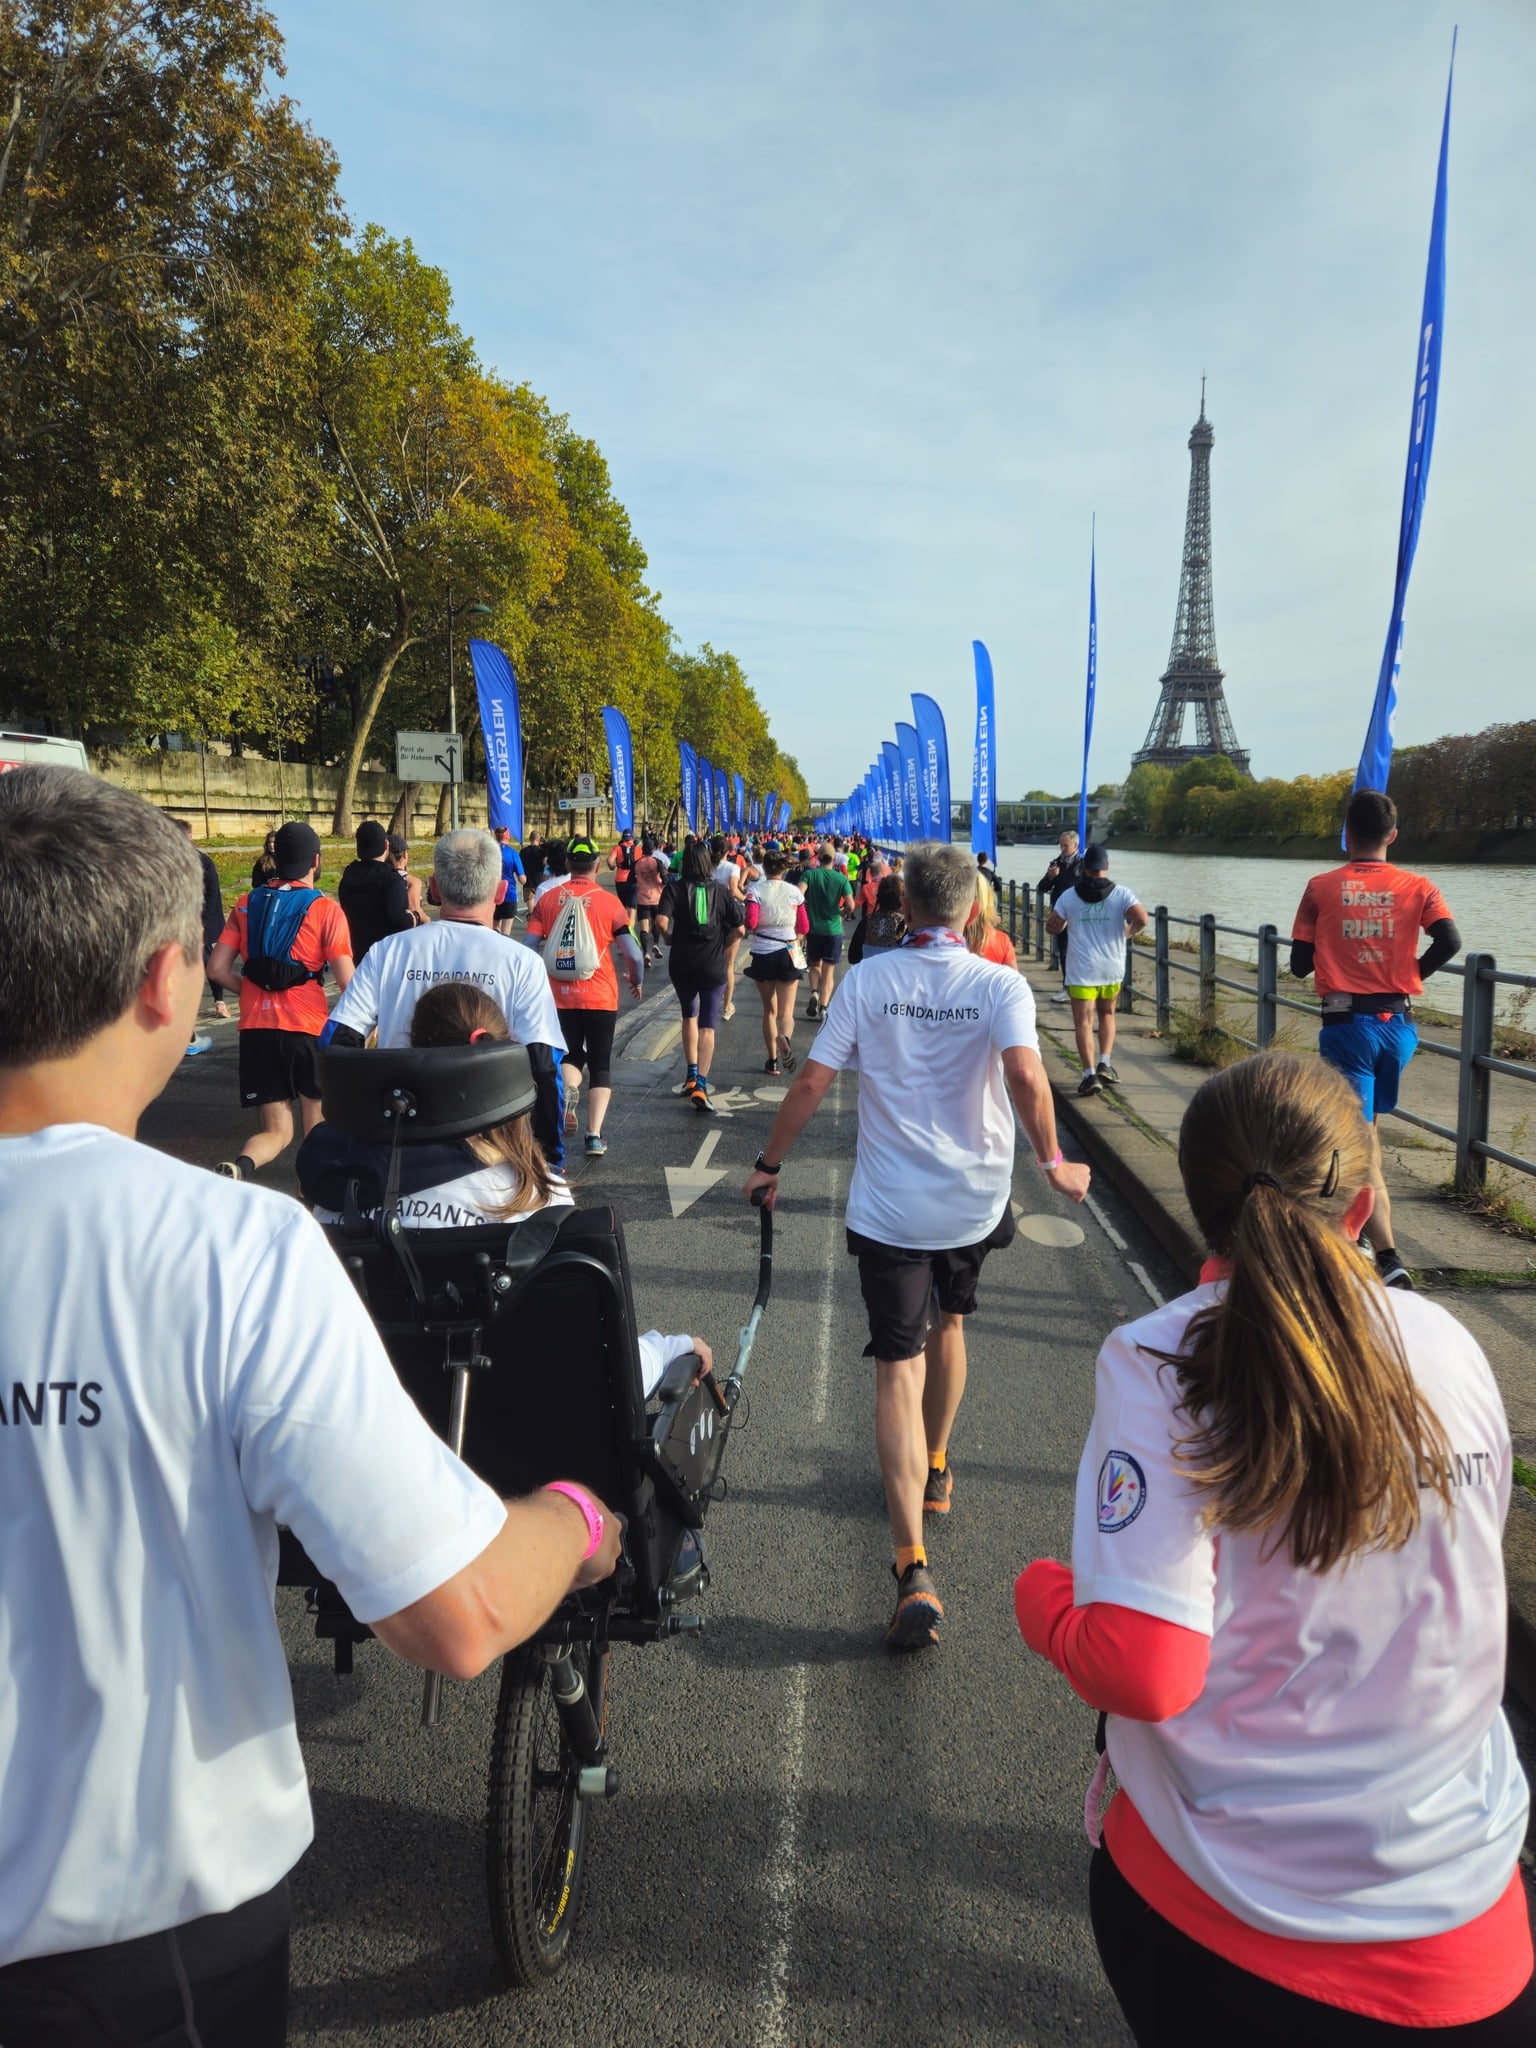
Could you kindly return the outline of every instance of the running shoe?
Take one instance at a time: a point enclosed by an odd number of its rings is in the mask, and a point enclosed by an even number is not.
[[[194,1035],[184,1050],[183,1057],[195,1057],[206,1053],[213,1049],[213,1039],[206,1034],[199,1033]]]
[[[778,1059],[771,1058],[765,1061],[763,1069],[764,1074],[769,1076],[778,1077],[781,1071]]]
[[[244,1171],[240,1160],[225,1160],[217,1163],[213,1169],[218,1176],[238,1181],[254,1179],[254,1168],[249,1172]],[[245,1161],[246,1166],[251,1162]]]
[[[1392,1260],[1379,1267],[1379,1275],[1384,1285],[1402,1291],[1416,1291],[1411,1275],[1398,1257],[1394,1256]]]
[[[793,1050],[791,1041],[786,1034],[780,1033],[779,1038],[779,1061],[784,1072],[793,1074],[797,1065],[797,1057]]]
[[[567,1134],[573,1134],[577,1131],[579,1123],[578,1112],[579,1088],[567,1088],[565,1095],[565,1104],[564,1129]]]
[[[585,1155],[591,1157],[596,1157],[604,1155],[608,1148],[606,1142],[600,1135],[588,1134],[585,1140]]]
[[[1098,1077],[1102,1082],[1112,1085],[1118,1085],[1120,1078],[1113,1064],[1106,1060],[1098,1061],[1097,1072]]]
[[[821,1015],[821,1007],[817,997],[813,994],[808,1002],[805,1014],[807,1020],[814,1021]]]
[[[1050,998],[1050,1003],[1058,1005],[1065,1005],[1069,1003],[1070,999],[1064,991],[1055,993]]]
[[[953,1472],[947,1465],[943,1471],[930,1469],[925,1486],[923,1500],[923,1513],[928,1514],[948,1514],[951,1510],[951,1499],[953,1488]]]
[[[725,1007],[722,1013],[722,1021],[729,1021],[735,1017],[735,1010],[734,1003]]]
[[[702,1113],[714,1114],[714,1106],[709,1093],[707,1082],[701,1078],[687,1091],[688,1097],[695,1109]]]
[[[1103,1083],[1098,1074],[1093,1072],[1084,1072],[1077,1090],[1078,1097],[1090,1097],[1103,1093]]]
[[[887,1647],[895,1651],[937,1646],[943,1610],[927,1566],[914,1564],[897,1578],[897,1603],[885,1636]]]

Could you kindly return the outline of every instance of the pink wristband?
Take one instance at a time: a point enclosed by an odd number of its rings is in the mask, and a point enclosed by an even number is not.
[[[561,1481],[549,1483],[543,1490],[564,1495],[580,1508],[586,1522],[589,1534],[588,1546],[583,1554],[582,1563],[596,1554],[602,1542],[604,1533],[604,1517],[588,1494],[576,1485]]]
[[[1059,1147],[1054,1157],[1048,1160],[1035,1159],[1037,1166],[1044,1172],[1051,1172],[1064,1163],[1064,1156]]]

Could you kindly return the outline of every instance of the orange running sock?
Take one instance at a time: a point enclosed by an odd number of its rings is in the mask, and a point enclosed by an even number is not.
[[[898,1547],[896,1554],[896,1569],[899,1578],[913,1565],[926,1566],[926,1551],[923,1545],[908,1547]]]
[[[936,1452],[930,1451],[928,1458],[930,1470],[941,1473],[946,1470],[947,1450],[940,1450]]]

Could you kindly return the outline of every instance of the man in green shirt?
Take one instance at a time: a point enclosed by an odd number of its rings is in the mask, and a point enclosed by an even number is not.
[[[819,848],[816,866],[806,875],[803,886],[809,923],[806,947],[811,992],[806,1015],[811,1020],[824,1019],[833,990],[835,968],[842,955],[842,921],[844,909],[851,913],[855,905],[846,876],[834,866],[832,847],[824,842]]]

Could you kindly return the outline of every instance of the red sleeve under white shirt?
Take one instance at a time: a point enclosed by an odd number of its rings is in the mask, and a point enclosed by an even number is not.
[[[1517,1861],[1526,1797],[1498,1702],[1503,1662],[1501,1533],[1511,1456],[1502,1409],[1481,1351],[1446,1312],[1418,1297],[1397,1317],[1412,1364],[1458,1455],[1457,1540],[1433,1507],[1404,1551],[1353,1560],[1344,1573],[1302,1574],[1249,1538],[1209,1535],[1174,1460],[1176,1381],[1139,1347],[1175,1352],[1191,1315],[1215,1297],[1222,1269],[1210,1263],[1196,1292],[1109,1338],[1099,1359],[1096,1413],[1079,1476],[1074,1567],[1038,1560],[1016,1582],[1016,1614],[1028,1645],[1060,1668],[1081,1698],[1108,1714],[1108,1750],[1122,1787],[1105,1815],[1104,1840],[1126,1880],[1175,1927],[1248,1972],[1325,2003],[1399,2025],[1464,2025],[1508,2006],[1532,1973],[1532,1945]],[[1305,1754],[1316,1790],[1298,1797],[1296,1759]],[[1407,1805],[1433,1819],[1412,1833],[1396,1824]],[[1271,1806],[1253,1787],[1274,1783]]]

